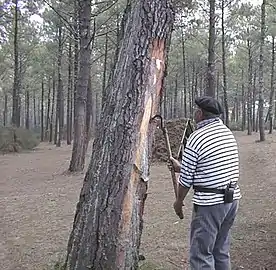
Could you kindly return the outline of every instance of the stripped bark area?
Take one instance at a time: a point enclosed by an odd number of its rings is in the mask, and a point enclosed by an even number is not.
[[[112,79],[107,88],[107,95],[95,137],[90,165],[86,174],[78,203],[72,232],[68,244],[68,250],[65,268],[70,270],[99,269],[109,270],[138,269],[138,259],[141,234],[143,225],[142,218],[147,189],[147,182],[149,178],[149,161],[155,124],[149,120],[158,112],[162,91],[165,72],[168,47],[174,19],[174,15],[170,1],[165,0],[139,1],[132,1],[124,28],[124,37],[121,43]]]

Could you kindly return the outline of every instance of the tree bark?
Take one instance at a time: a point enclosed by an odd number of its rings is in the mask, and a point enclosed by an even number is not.
[[[259,119],[259,125],[260,137],[260,141],[265,141],[265,135],[264,116],[264,73],[263,69],[264,63],[264,54],[263,56],[264,51],[265,33],[265,26],[266,28],[265,21],[265,16],[266,16],[265,12],[266,0],[263,0],[263,2],[261,8],[261,35],[260,50],[259,69]]]
[[[215,8],[215,0],[209,0],[210,11],[209,16],[209,34],[208,55],[208,59],[207,78],[207,82],[206,95],[210,96],[215,97],[215,42],[216,38],[215,25],[216,21]]]
[[[103,70],[102,87],[102,104],[104,104],[106,99],[107,94],[106,91],[106,82],[107,66],[108,49],[108,34],[106,34],[105,37],[105,52],[104,59]]]
[[[82,171],[84,168],[86,144],[86,114],[87,90],[88,86],[90,65],[91,53],[90,43],[91,35],[90,31],[91,25],[90,20],[91,6],[91,2],[87,0],[80,1],[79,19],[80,23],[80,58],[80,66],[77,84],[75,104],[74,131],[74,137],[72,155],[70,164],[69,169],[70,172]]]
[[[275,36],[272,36],[271,61],[271,81],[270,90],[269,109],[269,134],[272,134],[273,130],[273,109],[275,105],[274,103],[275,95],[275,80],[274,76],[275,70]],[[274,117],[275,119],[275,114]]]
[[[168,41],[172,30],[173,20],[173,12],[169,0],[136,0],[131,2],[131,7],[124,34],[124,38],[119,51],[112,82],[108,86],[108,94],[106,104],[103,108],[98,129],[95,136],[91,160],[84,182],[76,212],[73,228],[68,244],[68,250],[65,269],[75,270],[94,269],[118,270],[138,269],[138,258],[142,226],[142,220],[144,201],[146,197],[147,183],[149,176],[149,156],[155,124],[151,119],[158,111],[166,66]]]

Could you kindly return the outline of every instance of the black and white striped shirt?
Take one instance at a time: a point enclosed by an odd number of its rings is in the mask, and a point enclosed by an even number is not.
[[[218,188],[225,189],[229,182],[237,182],[239,178],[239,157],[237,143],[232,132],[227,128],[219,118],[213,118],[215,119],[204,120],[198,124],[198,128],[189,138],[185,149],[183,153],[181,169],[179,180],[179,184],[185,187],[189,188],[194,185],[209,188]],[[196,192],[193,197],[193,203],[200,205],[212,205],[224,203],[223,194]],[[241,197],[239,186],[237,184],[234,194],[234,199],[240,199]]]

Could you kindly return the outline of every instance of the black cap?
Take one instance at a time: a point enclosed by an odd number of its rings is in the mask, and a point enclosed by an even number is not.
[[[215,115],[219,115],[223,113],[223,109],[219,101],[212,97],[208,96],[204,96],[202,97],[198,97],[195,99],[195,103],[198,107],[207,112],[213,113]]]

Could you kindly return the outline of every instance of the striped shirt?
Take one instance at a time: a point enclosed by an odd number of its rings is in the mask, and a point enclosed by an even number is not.
[[[179,184],[185,187],[189,188],[194,185],[206,188],[212,188],[225,189],[230,182],[237,182],[239,178],[239,157],[237,143],[232,132],[227,128],[219,118],[212,118],[214,119],[205,120],[199,123],[196,131],[192,133],[187,142],[186,148],[183,152],[182,162],[179,180]],[[196,191],[193,197],[193,203],[199,205],[212,205],[224,203],[224,195],[222,194],[200,192]],[[240,189],[238,185],[237,185],[234,192],[234,199],[241,199]]]

